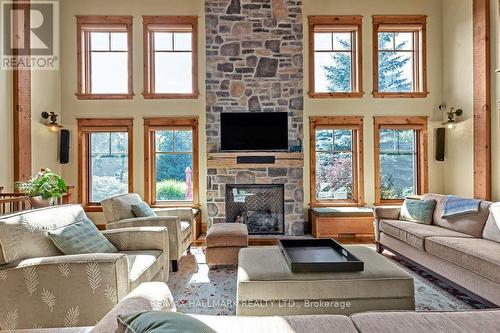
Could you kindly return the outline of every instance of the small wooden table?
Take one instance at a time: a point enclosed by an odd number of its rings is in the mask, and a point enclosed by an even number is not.
[[[374,238],[373,215],[373,211],[371,208],[361,207],[319,207],[310,209],[310,215],[312,226],[312,235],[316,238],[332,238],[353,237],[364,238],[369,237]]]

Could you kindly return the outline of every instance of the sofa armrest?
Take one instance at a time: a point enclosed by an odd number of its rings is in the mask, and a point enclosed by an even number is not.
[[[117,318],[118,315],[141,311],[146,311],[153,310],[158,311],[175,312],[176,309],[174,301],[168,286],[162,282],[147,282],[140,285],[115,306],[106,316],[99,321],[92,331],[92,333],[102,333],[115,332],[118,327]]]
[[[128,263],[126,255],[118,253],[98,253],[90,254],[68,255],[26,259],[3,265],[0,271],[0,304],[0,314],[6,314],[11,313],[11,317],[16,317],[16,328],[21,329],[33,328],[35,325],[45,327],[86,326],[92,326],[122,299],[126,296],[129,290]],[[0,330],[9,328],[7,323],[0,321]]]
[[[158,209],[154,209],[154,212],[159,216],[173,216],[177,217],[182,221],[190,221],[188,222],[192,224],[194,219],[193,209],[191,208],[162,208]]]
[[[375,238],[376,242],[378,242],[380,238],[380,230],[379,225],[380,221],[385,219],[388,220],[398,220],[400,215],[401,207],[399,206],[379,206],[374,208],[374,224]]]
[[[168,254],[169,246],[169,235],[167,227],[153,227],[145,226],[143,227],[136,227],[117,229],[113,229],[102,231],[100,232],[121,251],[150,250],[160,250]]]

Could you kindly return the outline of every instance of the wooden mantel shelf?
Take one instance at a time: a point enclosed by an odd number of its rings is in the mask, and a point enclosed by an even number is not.
[[[276,168],[295,167],[300,168],[304,166],[304,153],[288,152],[221,152],[217,153],[208,153],[208,169],[221,168],[240,168],[244,169],[253,168]],[[275,156],[275,163],[268,163],[264,164],[260,163],[245,163],[241,164],[237,163],[237,158],[242,156],[261,157]]]

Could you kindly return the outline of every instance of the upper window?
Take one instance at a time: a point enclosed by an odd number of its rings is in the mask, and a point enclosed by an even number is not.
[[[79,176],[80,202],[89,210],[95,209],[100,211],[100,202],[111,196],[132,192],[132,119],[78,119],[79,145]]]
[[[374,50],[374,97],[421,97],[423,98],[427,96],[426,68],[426,16],[373,16]]]
[[[132,17],[128,16],[77,16],[78,68],[78,98],[83,99],[129,99],[133,97],[132,76]]]
[[[144,98],[198,98],[197,53],[197,17],[143,16],[144,32]]]
[[[310,97],[363,97],[362,78],[362,16],[311,16],[309,19],[309,36],[311,43],[309,58]]]
[[[146,200],[155,206],[182,205],[190,206],[198,204],[198,123],[196,118],[146,118],[144,127],[147,138],[146,146],[149,147],[145,157],[146,165]]]
[[[311,206],[332,205],[360,205],[364,204],[363,187],[363,117],[310,117],[311,143],[311,153],[310,159],[312,172],[311,187]]]
[[[426,193],[427,188],[427,117],[375,117],[375,129],[376,197],[377,203],[383,203],[398,202],[402,200],[407,196]]]

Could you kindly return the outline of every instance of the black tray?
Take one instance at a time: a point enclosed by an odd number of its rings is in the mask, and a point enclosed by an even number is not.
[[[338,243],[332,239],[284,239],[278,241],[278,246],[282,252],[285,259],[292,272],[296,273],[313,272],[352,272],[364,270],[364,262],[359,259],[344,248]]]

